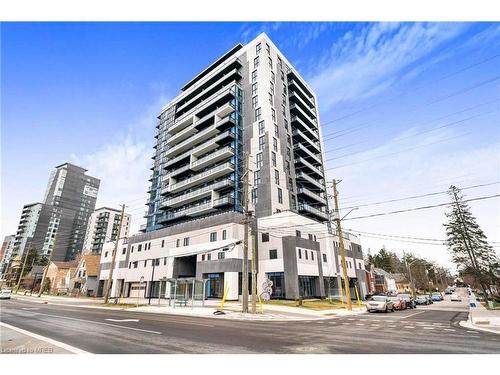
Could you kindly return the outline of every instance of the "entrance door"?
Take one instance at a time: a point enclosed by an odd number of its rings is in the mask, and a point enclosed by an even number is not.
[[[299,292],[300,296],[304,298],[308,298],[315,297],[316,295],[316,281],[317,277],[309,276],[299,276]]]
[[[207,291],[207,298],[221,298],[223,297],[224,289],[224,274],[222,273],[212,273],[210,274],[206,274],[208,279],[206,293]]]

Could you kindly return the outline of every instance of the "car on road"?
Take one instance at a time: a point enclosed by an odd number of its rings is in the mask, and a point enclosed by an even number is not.
[[[431,300],[429,296],[427,295],[418,295],[417,297],[416,295],[415,303],[418,305],[429,305],[431,302]]]
[[[460,296],[456,293],[453,293],[450,298],[450,301],[453,301],[451,302],[456,301],[461,302],[462,300]]]
[[[437,292],[433,292],[431,296],[432,301],[436,301],[439,302],[443,300],[443,295],[442,297],[441,293]]]
[[[412,309],[416,307],[415,301],[413,299],[411,295],[406,293],[401,293],[403,294],[398,294],[397,297],[401,298],[405,301],[407,308],[411,308]]]
[[[455,289],[453,288],[446,288],[444,291],[444,292],[446,295],[450,295],[454,293],[455,291]]]
[[[0,299],[10,299],[11,297],[11,289],[4,289],[0,290]]]
[[[374,295],[367,300],[366,305],[367,311],[370,312],[380,311],[387,312],[391,311],[392,313],[394,310],[394,305],[393,301],[390,300],[389,297],[380,295]]]
[[[394,302],[393,303],[393,306],[395,310],[402,310],[407,309],[406,301],[401,298],[396,296],[395,296],[388,297],[390,301]]]

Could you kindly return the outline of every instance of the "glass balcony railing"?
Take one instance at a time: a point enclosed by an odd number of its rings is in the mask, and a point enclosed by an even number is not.
[[[234,171],[234,164],[230,162],[227,162],[220,165],[197,174],[191,177],[179,182],[175,184],[169,185],[168,192],[173,192],[178,191],[184,188],[187,188],[196,184],[208,178],[217,176],[218,175],[223,175],[223,173],[228,173]]]
[[[299,211],[304,211],[308,213],[312,214],[322,219],[323,220],[327,220],[328,218],[328,214],[312,206],[305,203],[299,203],[298,207]]]

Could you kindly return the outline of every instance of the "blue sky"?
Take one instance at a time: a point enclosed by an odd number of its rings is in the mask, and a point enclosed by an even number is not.
[[[328,177],[342,179],[340,190],[344,207],[445,190],[451,183],[468,186],[499,181],[500,122],[499,117],[500,24],[490,23],[208,23],[2,23],[1,28],[2,235],[15,232],[22,205],[42,198],[50,170],[65,160],[79,163],[102,181],[98,205],[113,205],[128,201],[135,227],[141,224],[152,152],[155,116],[162,106],[178,93],[180,86],[238,42],[246,43],[264,30],[317,92],[325,142]],[[443,239],[444,209],[433,209],[404,214],[346,221],[347,228],[366,232]],[[449,265],[447,251],[439,246],[407,243],[365,236],[362,244],[373,251],[383,245],[394,251],[408,250]],[[491,241],[500,241],[498,230],[500,215],[498,200],[493,199],[470,204]],[[353,217],[446,201],[446,195],[363,207],[349,215]],[[469,198],[499,193],[497,184],[465,191]]]

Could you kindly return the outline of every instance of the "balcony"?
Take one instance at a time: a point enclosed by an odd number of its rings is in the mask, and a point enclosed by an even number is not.
[[[320,179],[324,177],[323,172],[321,169],[321,167],[317,167],[313,165],[307,161],[303,158],[299,157],[295,157],[295,164],[301,164],[301,166],[300,167],[296,167],[297,169],[299,168],[303,171],[306,167],[310,173],[315,175],[315,177],[320,178]]]
[[[161,220],[163,222],[167,221],[171,221],[177,219],[188,216],[196,216],[204,214],[213,211],[214,209],[211,202],[207,202],[181,211],[167,213]]]
[[[300,96],[298,96],[296,92],[292,92],[289,97],[290,102],[293,103],[298,104],[301,108],[310,118],[315,119],[316,119],[316,114],[314,110],[314,106],[312,109]]]
[[[161,204],[162,208],[167,207],[174,207],[183,205],[199,199],[206,196],[210,196],[214,190],[222,189],[223,188],[233,186],[234,182],[230,179],[226,179],[209,185],[187,193],[180,196],[163,200]]]
[[[222,197],[224,198],[220,198],[213,201],[213,207],[220,207],[228,205],[233,205],[234,203],[234,199],[231,197]]]
[[[300,106],[295,103],[291,104],[290,105],[290,110],[291,114],[297,115],[300,118],[306,123],[310,123],[312,127],[316,128],[317,126],[316,120],[307,114]]]
[[[298,207],[299,212],[304,212],[313,216],[320,219],[320,221],[324,221],[328,220],[328,214],[310,205],[304,203],[300,203],[299,202]]]
[[[214,137],[218,132],[217,125],[215,124],[205,129],[200,132],[194,134],[189,138],[183,142],[169,149],[164,155],[170,158],[173,157],[191,148],[197,144]]]
[[[296,179],[300,179],[314,187],[314,189],[319,189],[320,191],[324,191],[324,187],[323,182],[313,178],[303,171],[298,171],[300,172],[296,172]]]
[[[300,117],[296,116],[291,116],[291,120],[293,127],[299,129],[299,128],[307,134],[311,136],[311,138],[315,139],[319,138],[319,133],[315,125],[313,128],[310,123],[307,123],[303,121]]]
[[[294,131],[293,129],[292,136],[293,134],[294,138],[298,138],[305,141],[311,146],[318,152],[322,151],[320,150],[319,141],[315,138],[312,139],[303,132],[297,129],[295,129]]]
[[[218,162],[228,158],[234,156],[234,149],[230,146],[226,146],[226,147],[211,153],[203,157],[196,160],[191,163],[191,169],[195,171],[202,169],[210,165]]]
[[[324,205],[326,205],[326,198],[304,187],[298,187],[297,192],[298,195],[302,195],[314,200]]]
[[[291,71],[287,72],[287,77],[289,82],[294,81],[295,86],[301,89],[306,96],[312,98],[313,94],[308,85],[304,83],[300,77],[293,70],[289,70]]]
[[[314,153],[306,147],[301,143],[295,143],[294,146],[294,150],[297,154],[302,156],[305,158],[310,158],[312,159],[312,163],[320,163],[321,165],[321,153],[319,152]]]
[[[300,95],[302,99],[311,109],[315,107],[312,97],[305,92],[302,85],[295,79],[290,79],[288,82],[289,88],[291,91],[296,92]]]
[[[201,183],[209,181],[222,176],[226,174],[234,172],[234,165],[230,162],[225,163],[205,171],[179,182],[175,184],[169,185],[166,191],[170,193],[174,193],[191,187]]]
[[[192,114],[187,114],[178,119],[168,128],[167,129],[167,133],[170,134],[175,134],[182,130],[183,129],[192,124],[196,121],[194,114],[190,113]]]

